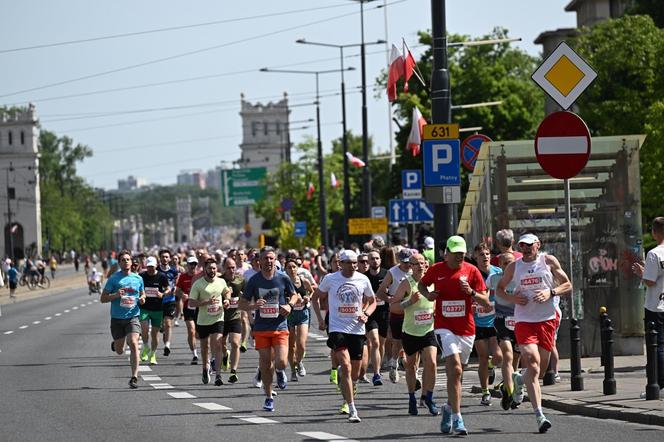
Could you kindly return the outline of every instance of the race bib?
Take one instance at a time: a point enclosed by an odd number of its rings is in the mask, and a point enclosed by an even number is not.
[[[464,317],[466,313],[465,308],[465,300],[445,300],[441,302],[442,315],[445,317]]]
[[[304,310],[305,306],[304,304],[300,303],[293,305],[293,310],[297,311],[301,311]]]
[[[279,315],[279,306],[278,302],[273,304],[265,304],[259,308],[261,318],[277,318]]]
[[[232,309],[237,309],[239,304],[239,297],[231,297],[229,303],[229,308]]]
[[[133,296],[122,296],[120,299],[120,306],[124,308],[132,308],[134,307],[136,302],[136,298]]]
[[[211,304],[207,306],[207,313],[211,315],[219,315],[222,310],[222,305],[220,304]]]
[[[385,301],[383,300],[377,300],[376,303],[377,306],[381,306],[385,305]]]
[[[505,318],[505,325],[507,329],[513,331],[515,328],[516,321],[514,316],[509,316]]]
[[[480,305],[478,305],[476,310],[477,316],[478,318],[485,317],[493,316],[495,313],[495,302],[491,301],[489,307],[485,307]]]
[[[415,325],[421,326],[425,325],[429,325],[433,323],[433,312],[430,310],[419,310],[414,312],[414,321]]]
[[[146,296],[150,298],[153,298],[158,297],[158,292],[159,294],[158,288],[150,287],[146,287],[145,290]]]
[[[338,313],[339,317],[344,318],[358,318],[358,306],[354,303],[349,304],[343,304],[339,305],[338,309]]]

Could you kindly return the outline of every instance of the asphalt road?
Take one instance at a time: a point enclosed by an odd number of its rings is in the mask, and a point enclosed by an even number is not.
[[[417,418],[407,415],[407,396],[404,382],[376,387],[360,383],[357,405],[363,422],[351,425],[337,411],[342,399],[327,379],[329,366],[324,338],[311,336],[305,362],[309,374],[279,393],[274,413],[262,412],[263,394],[250,384],[257,362],[257,353],[251,349],[242,356],[238,384],[218,386],[201,384],[201,367],[189,365],[190,355],[185,342],[186,333],[183,327],[176,328],[172,355],[158,358],[159,364],[142,370],[139,390],[130,390],[126,384],[130,374],[127,356],[117,356],[110,351],[109,307],[98,303],[83,290],[4,306],[0,320],[0,440],[120,440],[129,438],[143,440],[283,440],[384,440],[407,439],[416,440],[440,438],[439,417],[430,417],[423,408]],[[554,426],[546,435],[537,435],[534,416],[527,403],[519,410],[504,412],[497,401],[490,408],[479,405],[479,396],[468,393],[473,376],[469,374],[464,385],[463,415],[472,439],[488,437],[492,440],[525,440],[534,437],[544,440],[660,440],[664,440],[664,428],[585,418],[544,410]],[[444,395],[441,372],[435,394],[440,405]]]

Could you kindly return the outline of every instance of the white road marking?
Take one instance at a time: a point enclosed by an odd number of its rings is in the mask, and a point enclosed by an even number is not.
[[[176,399],[192,399],[197,397],[187,392],[169,392],[168,395]]]
[[[83,303],[79,305],[81,306],[79,307],[85,307],[88,305],[84,303]]]
[[[48,316],[43,319],[45,320],[50,320],[53,318],[50,316]]]
[[[241,420],[247,422],[255,424],[276,424],[280,423],[280,422],[273,420],[267,418],[254,416],[253,415],[249,415],[247,416],[233,416],[233,417]]]
[[[92,301],[87,302],[88,305],[91,305],[92,303]]]
[[[23,325],[18,328],[20,329],[25,329],[29,327],[28,325]]]
[[[161,379],[159,376],[155,375],[141,375],[142,379],[147,382],[152,382],[161,381]]]
[[[167,383],[157,383],[153,384],[150,384],[153,388],[158,389],[171,389],[175,388],[171,385]]]
[[[77,310],[78,308],[78,306],[74,306],[73,305],[72,310]]]
[[[100,301],[97,299],[94,300],[95,304],[96,303]]]
[[[64,313],[68,313],[71,311],[69,309],[65,309],[64,312]]]
[[[11,331],[7,331],[3,333],[6,335],[8,335],[14,333],[14,332],[10,330]]]
[[[42,322],[37,320],[32,322],[34,323],[32,324],[35,324],[36,325],[41,323]]]
[[[192,404],[210,411],[229,411],[233,409],[216,403],[210,402],[206,402],[202,403],[194,403]]]
[[[352,442],[344,436],[340,436],[329,433],[323,432],[313,431],[315,432],[297,432],[297,434],[310,438],[318,440],[334,441],[341,440]]]
[[[138,370],[140,372],[148,372],[152,371],[151,367],[150,367],[146,365],[139,365]]]
[[[56,313],[54,316],[58,317],[62,315],[62,313]]]

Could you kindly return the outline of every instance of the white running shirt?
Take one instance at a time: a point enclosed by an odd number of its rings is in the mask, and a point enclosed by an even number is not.
[[[358,318],[362,313],[363,297],[375,297],[369,280],[366,276],[356,271],[350,278],[344,277],[340,271],[325,276],[319,287],[320,292],[328,293],[329,319],[329,332],[340,332],[350,334],[361,335],[365,335],[365,324],[359,321]]]
[[[545,303],[538,303],[533,301],[533,297],[538,291],[554,287],[553,276],[546,262],[546,253],[540,253],[533,262],[524,262],[522,258],[516,259],[514,273],[512,281],[515,285],[515,292],[520,296],[524,296],[528,298],[528,303],[524,305],[515,304],[514,309],[516,322],[524,322],[533,323],[542,322],[556,318],[556,306],[555,297],[550,297]]]

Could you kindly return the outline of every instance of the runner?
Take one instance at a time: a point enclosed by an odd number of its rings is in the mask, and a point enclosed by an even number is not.
[[[436,309],[434,315],[434,324],[436,337],[445,361],[448,401],[444,406],[440,426],[441,432],[467,435],[468,433],[461,415],[461,380],[464,366],[467,365],[473,346],[475,335],[475,324],[473,319],[472,306],[473,300],[486,307],[489,305],[485,284],[481,274],[475,266],[464,261],[464,257],[467,251],[465,240],[459,236],[451,236],[446,243],[445,261],[435,264],[428,269],[418,284],[419,292],[431,301],[436,301]],[[429,292],[428,287],[434,284],[434,292]]]
[[[521,258],[523,256],[522,253],[513,249],[514,235],[512,229],[503,229],[496,232],[496,245],[500,251],[500,253],[509,253],[513,254],[515,259]],[[499,258],[500,254],[499,254],[491,258],[491,265],[498,266],[499,264]]]
[[[175,294],[175,283],[178,275],[178,271],[171,267],[171,252],[167,249],[163,249],[159,251],[160,266],[158,271],[166,276],[169,282],[169,286],[171,290],[169,294],[165,295],[162,300],[163,306],[163,334],[164,348],[163,352],[164,356],[169,356],[171,352],[170,348],[171,340],[171,336],[173,325],[173,321],[176,316],[177,310],[177,304]]]
[[[514,391],[514,402],[521,402],[524,383],[527,389],[530,401],[535,412],[539,433],[545,433],[553,424],[544,416],[541,406],[541,390],[539,382],[540,368],[548,366],[550,352],[554,344],[555,334],[559,319],[554,300],[555,296],[565,296],[571,293],[572,285],[556,258],[552,255],[539,252],[541,244],[537,236],[533,234],[525,234],[520,237],[518,244],[524,256],[508,266],[496,289],[498,295],[515,304],[515,334],[521,353],[522,363],[526,368],[522,374],[513,373]],[[505,292],[509,283],[514,282],[515,286],[514,293],[510,296]]]
[[[425,257],[430,267],[435,263],[435,255],[434,248],[435,244],[433,238],[429,236],[424,238],[424,249],[422,253]]]
[[[217,367],[215,379],[215,386],[223,385],[219,367],[221,359],[221,342],[224,329],[224,309],[229,307],[230,290],[223,279],[217,276],[217,264],[214,258],[207,258],[205,262],[205,271],[204,276],[196,280],[192,285],[188,302],[190,307],[199,308],[196,323],[196,330],[201,342],[201,355],[203,359],[202,382],[207,385],[210,380],[211,367],[209,361],[209,356],[211,352],[217,362]]]
[[[381,364],[383,359],[385,347],[385,342],[388,333],[389,315],[389,308],[384,300],[377,299],[375,309],[366,324],[368,347],[371,363],[374,371],[372,382],[374,386],[381,386],[383,383],[381,372]],[[369,270],[365,274],[368,278],[371,284],[373,292],[377,293],[387,273],[387,269],[381,268],[381,258],[378,250],[373,250],[368,253]]]
[[[288,331],[286,318],[291,312],[294,305],[301,300],[289,278],[282,273],[277,273],[275,264],[276,258],[276,251],[270,246],[261,248],[259,255],[261,271],[246,282],[244,291],[240,304],[241,310],[254,311],[256,315],[253,332],[256,349],[259,353],[259,365],[261,378],[266,397],[263,407],[264,411],[274,411],[274,402],[272,391],[273,369],[276,374],[278,387],[283,390],[287,387],[287,380],[285,369],[287,363],[288,345]]]
[[[168,281],[165,275],[157,272],[157,259],[151,256],[147,258],[146,264],[147,270],[140,274],[143,281],[146,295],[146,299],[140,308],[140,319],[143,345],[143,349],[141,353],[141,361],[147,361],[148,359],[151,365],[157,364],[156,355],[159,331],[163,320],[163,314],[162,299],[170,293],[170,289]],[[151,345],[149,345],[149,335],[151,335]],[[150,324],[152,328],[150,331]]]
[[[419,281],[428,267],[428,262],[423,254],[413,254],[410,258],[412,275],[407,275],[405,279],[400,283],[394,296],[391,300],[394,303],[399,303],[404,310],[404,316],[402,342],[407,358],[405,369],[406,373],[406,382],[409,395],[409,414],[418,415],[417,400],[415,395],[417,379],[416,375],[420,361],[420,353],[424,366],[422,381],[423,394],[425,398],[425,403],[431,415],[439,415],[439,409],[433,400],[433,392],[435,387],[436,369],[437,342],[434,332],[434,303],[421,295],[417,287]]]
[[[183,315],[187,331],[187,340],[192,356],[191,365],[196,365],[198,362],[198,357],[196,345],[196,327],[197,309],[188,303],[190,291],[193,284],[193,280],[196,275],[196,268],[198,264],[198,259],[194,256],[189,256],[186,261],[187,265],[187,272],[179,274],[176,286],[176,297],[183,300]]]
[[[120,264],[120,270],[112,275],[107,281],[100,297],[100,303],[111,303],[111,333],[113,340],[110,348],[119,355],[123,355],[125,350],[125,343],[129,345],[130,355],[131,377],[129,381],[130,388],[134,389],[138,387],[139,348],[138,341],[141,330],[139,320],[140,310],[139,303],[143,304],[146,298],[142,278],[130,271],[132,262],[131,252],[124,250],[119,253]]]
[[[489,385],[494,383],[495,371],[492,364],[502,365],[502,353],[498,344],[496,330],[494,326],[495,314],[495,287],[492,291],[488,285],[488,279],[495,274],[502,273],[501,269],[490,264],[491,254],[489,246],[483,242],[474,247],[474,258],[489,290],[489,307],[483,307],[479,305],[474,305],[474,319],[476,327],[475,338],[475,349],[477,353],[479,365],[478,374],[482,391],[481,405],[491,406],[491,395],[489,389]]]
[[[222,369],[226,370],[230,369],[229,383],[234,383],[238,382],[237,370],[239,365],[242,330],[242,319],[241,315],[242,311],[238,309],[240,300],[244,286],[244,281],[241,276],[237,274],[237,267],[234,259],[228,257],[224,260],[222,277],[231,289],[230,301],[228,309],[224,312],[225,318],[224,329],[222,341]],[[230,351],[228,350],[226,340],[230,341]]]
[[[312,297],[311,302],[315,314],[316,314],[319,326],[319,330],[324,331],[329,335],[329,307],[327,298],[320,298],[320,292],[318,288]],[[336,385],[340,392],[338,384],[338,367],[339,365],[334,351],[330,350],[331,369],[329,376],[329,382]],[[329,274],[333,274],[339,271],[339,255],[335,253],[330,258],[330,265]],[[347,404],[344,403],[341,408],[342,413],[347,414]],[[325,310],[325,317],[322,317],[321,310]]]
[[[327,300],[329,307],[329,336],[326,344],[334,351],[341,370],[339,375],[342,394],[347,405],[349,414],[348,422],[361,422],[354,402],[354,398],[360,373],[366,338],[365,325],[375,308],[375,297],[368,278],[364,275],[356,272],[357,264],[357,255],[352,250],[345,250],[340,253],[341,271],[329,274],[324,278],[319,287],[319,296]]]
[[[314,290],[308,280],[298,275],[299,268],[296,259],[289,259],[286,264],[286,272],[294,286],[301,299],[293,306],[293,310],[288,317],[289,339],[288,358],[291,369],[291,381],[298,381],[298,375],[302,377],[306,376],[306,370],[302,362],[306,351],[306,341],[308,336],[310,321],[310,309],[309,302]]]
[[[178,319],[182,318],[183,310],[183,303],[182,299],[176,296],[176,310],[175,317],[173,322],[175,327],[179,327]],[[172,255],[171,263],[171,267],[176,270],[178,275],[186,272],[187,270],[180,265],[180,256],[176,253]],[[172,288],[173,294],[175,294],[175,283]],[[175,280],[177,282],[177,276]]]

